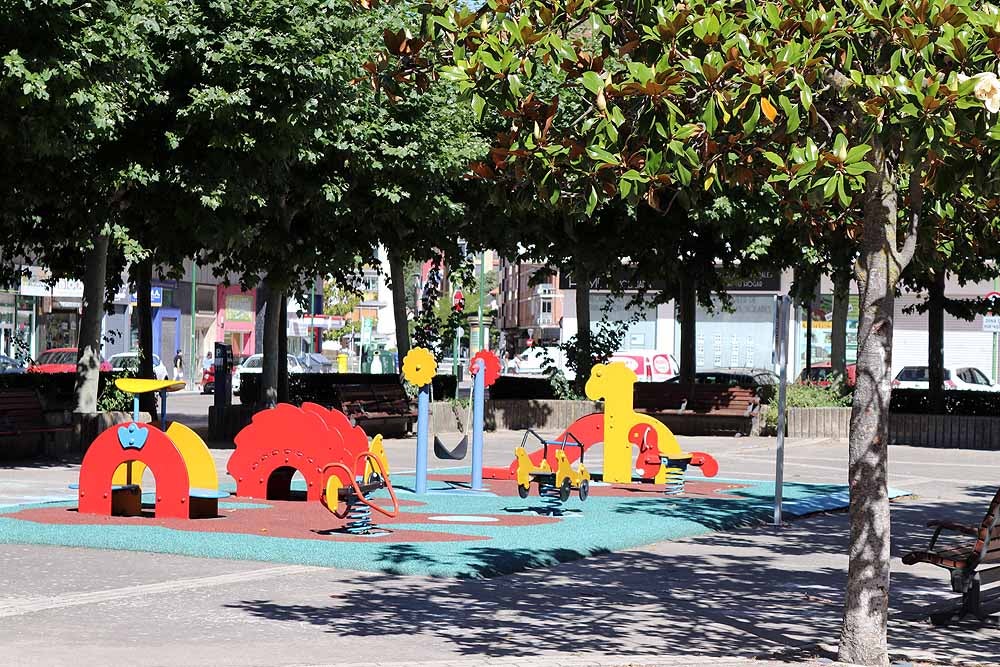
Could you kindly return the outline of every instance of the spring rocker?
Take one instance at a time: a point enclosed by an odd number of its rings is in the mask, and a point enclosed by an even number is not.
[[[389,533],[372,522],[372,512],[375,511],[389,518],[395,518],[399,511],[399,504],[393,488],[389,480],[388,467],[383,456],[370,451],[366,451],[357,456],[352,465],[344,462],[328,463],[323,470],[324,475],[329,475],[320,499],[322,504],[339,519],[346,520],[343,531],[349,534],[359,536],[376,536]],[[393,507],[388,509],[370,501],[367,496],[381,489],[387,489]],[[380,443],[380,436],[376,436]]]
[[[166,401],[167,393],[181,389],[186,385],[178,381],[123,378],[114,382],[119,389],[133,395],[133,421],[113,426],[99,435],[90,446],[82,461],[78,488],[79,512],[109,516],[140,516],[142,512],[141,480],[147,467],[156,475],[155,517],[187,519],[214,517],[218,515],[218,500],[230,494],[219,491],[215,463],[204,441],[191,429],[177,422],[171,422],[164,432],[161,428],[167,423]],[[159,426],[138,423],[139,394],[159,392],[161,410]]]
[[[521,445],[515,451],[517,466],[517,476],[518,494],[523,500],[529,496],[531,484],[537,482],[539,495],[546,500],[552,513],[557,513],[560,505],[568,500],[572,491],[576,490],[581,501],[585,501],[589,494],[590,473],[583,464],[583,453],[584,447],[571,433],[565,433],[562,439],[554,441],[546,440],[529,428],[525,433]],[[529,434],[543,444],[543,456],[538,466],[532,462],[525,447]],[[571,446],[579,449],[579,465],[576,470],[571,465],[565,449]],[[554,469],[549,466],[549,447],[554,448],[554,457],[557,464]]]
[[[702,452],[684,453],[672,432],[662,422],[633,410],[633,389],[637,379],[635,373],[621,362],[594,365],[585,388],[587,398],[595,401],[604,399],[604,413],[588,415],[578,420],[553,440],[557,442],[570,439],[580,443],[581,447],[562,450],[571,464],[588,448],[599,443],[604,443],[604,457],[602,474],[593,474],[593,478],[612,483],[650,482],[664,485],[665,495],[675,495],[683,492],[686,469],[690,466],[700,467],[705,477],[714,477],[718,472],[718,463],[711,455]],[[528,454],[529,461],[536,467],[545,459],[550,469],[557,469],[556,448],[544,448]],[[516,459],[506,468],[488,468],[484,473],[490,478],[515,480],[520,462]],[[633,460],[633,447],[639,450]]]

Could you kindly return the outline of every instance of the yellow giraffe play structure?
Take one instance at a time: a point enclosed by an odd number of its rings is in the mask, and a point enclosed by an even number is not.
[[[604,451],[603,480],[612,483],[627,483],[632,481],[633,460],[632,449],[633,444],[629,439],[630,430],[639,425],[646,425],[655,432],[660,455],[672,459],[690,459],[692,455],[683,451],[673,433],[661,422],[647,415],[635,412],[633,408],[633,390],[638,376],[623,363],[616,362],[608,364],[596,364],[585,387],[586,398],[596,401],[604,399]],[[662,465],[655,479],[656,483],[663,483],[666,477],[666,468]]]

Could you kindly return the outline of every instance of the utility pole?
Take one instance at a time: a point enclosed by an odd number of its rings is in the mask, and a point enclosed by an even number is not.
[[[195,349],[196,343],[196,315],[197,311],[196,302],[196,289],[198,274],[198,266],[196,257],[192,258],[191,269],[191,308],[189,364],[189,371],[191,390],[195,390],[196,386],[196,374],[200,367],[200,356]]]

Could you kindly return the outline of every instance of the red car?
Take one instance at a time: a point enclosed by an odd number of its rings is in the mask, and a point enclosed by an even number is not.
[[[45,351],[39,355],[38,359],[28,368],[28,372],[37,373],[77,373],[78,348],[54,348]],[[113,369],[109,362],[102,360],[100,366],[101,372],[109,372]]]
[[[807,383],[825,387],[830,386],[833,374],[830,361],[812,364],[808,374],[804,368],[799,378],[799,383]],[[856,382],[856,364],[846,364],[847,385],[852,388]]]

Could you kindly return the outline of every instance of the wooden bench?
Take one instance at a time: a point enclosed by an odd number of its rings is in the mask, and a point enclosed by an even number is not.
[[[970,613],[982,621],[988,620],[982,608],[981,586],[1000,581],[1000,490],[998,490],[978,527],[947,521],[930,521],[927,526],[935,529],[927,548],[905,554],[902,558],[904,564],[928,563],[950,570],[952,591],[963,595],[960,609],[929,614],[934,625],[945,625],[955,618],[960,619]],[[950,531],[972,539],[968,539],[940,546],[936,543],[942,531]]]
[[[755,389],[708,384],[686,384],[662,382],[658,383],[637,383],[634,387],[634,410],[654,417],[663,422],[677,434],[702,435],[730,433],[750,435],[759,431],[760,400]]]
[[[387,431],[404,435],[410,430],[417,415],[401,383],[385,384],[339,385],[337,389],[341,411],[371,433]]]
[[[35,444],[40,442],[44,444],[46,439],[53,438],[58,434],[72,431],[72,426],[52,426],[46,420],[42,404],[38,395],[34,390],[11,389],[0,391],[0,438],[35,438]]]

